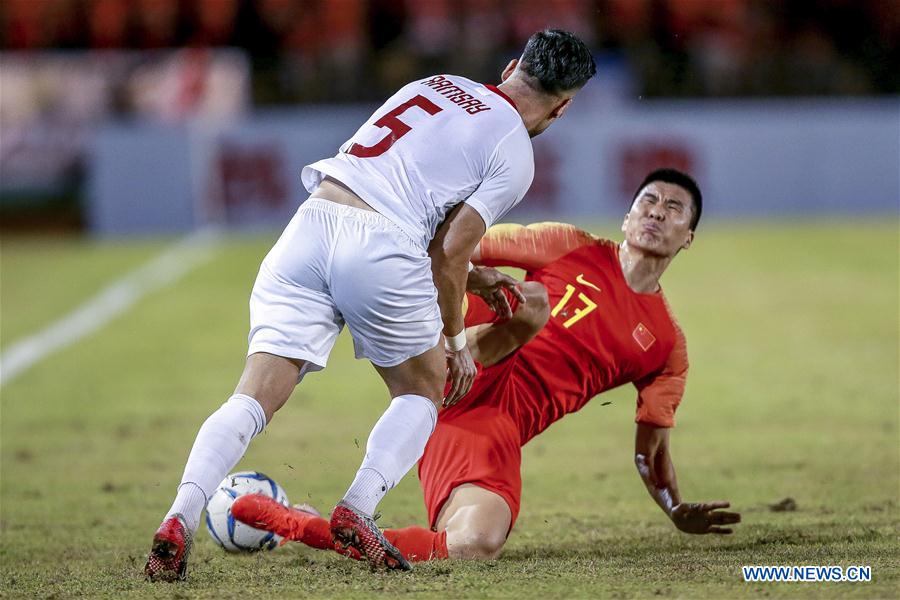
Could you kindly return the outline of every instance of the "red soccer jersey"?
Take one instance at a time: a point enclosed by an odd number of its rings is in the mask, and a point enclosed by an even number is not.
[[[670,311],[662,292],[646,294],[634,292],[628,285],[622,272],[615,243],[597,238],[570,225],[545,223],[526,227],[515,225],[494,226],[489,230],[480,245],[481,263],[492,266],[515,266],[526,270],[528,279],[542,283],[548,291],[551,313],[549,322],[534,339],[517,351],[517,359],[523,365],[511,383],[515,406],[512,411],[517,419],[523,444],[566,414],[578,410],[599,393],[631,381],[639,390],[636,421],[667,427],[674,426],[674,414],[683,394],[688,366],[685,338]]]

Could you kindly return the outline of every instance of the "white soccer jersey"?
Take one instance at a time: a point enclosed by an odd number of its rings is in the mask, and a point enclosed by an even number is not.
[[[495,87],[483,85],[455,75],[440,75],[407,84],[384,103],[341,149],[335,157],[318,161],[303,168],[301,179],[311,193],[326,175],[341,181],[373,208],[393,221],[415,242],[427,246],[439,225],[454,206],[464,201],[479,213],[488,228],[522,199],[532,182],[534,171],[533,151],[529,135],[513,102]]]

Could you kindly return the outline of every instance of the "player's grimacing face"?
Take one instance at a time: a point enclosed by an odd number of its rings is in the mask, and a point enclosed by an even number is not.
[[[674,256],[679,250],[688,248],[692,242],[693,236],[690,226],[693,213],[693,204],[690,192],[677,185],[658,181],[649,183],[638,194],[624,220],[622,230],[629,245],[642,250],[663,256]]]

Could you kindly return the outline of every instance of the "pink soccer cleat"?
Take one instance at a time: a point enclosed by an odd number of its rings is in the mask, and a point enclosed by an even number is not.
[[[192,544],[192,535],[187,526],[184,517],[178,513],[163,521],[153,538],[153,543],[144,571],[146,578],[151,581],[169,581],[182,580],[186,578],[188,556],[189,556]]]

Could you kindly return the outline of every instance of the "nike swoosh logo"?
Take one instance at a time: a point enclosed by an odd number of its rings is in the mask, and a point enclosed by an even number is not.
[[[584,279],[583,274],[579,274],[576,278],[576,282],[590,287],[594,289],[599,292],[603,291],[599,287],[588,281]]]

